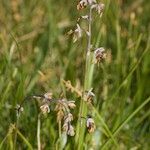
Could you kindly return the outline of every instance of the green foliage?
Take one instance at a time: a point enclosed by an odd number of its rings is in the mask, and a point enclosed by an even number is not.
[[[15,108],[26,96],[36,94],[42,94],[48,91],[53,91],[55,99],[59,97],[62,92],[68,99],[72,99],[76,101],[76,105],[79,106],[80,100],[76,95],[67,91],[63,84],[61,79],[68,80],[75,86],[76,84],[83,85],[84,81],[86,46],[86,42],[85,38],[74,44],[70,38],[65,34],[75,25],[78,13],[76,9],[76,1],[72,0],[62,0],[58,1],[52,0],[44,0],[40,1],[36,0],[25,1],[13,0],[1,0],[0,3],[0,115],[0,149],[29,149],[37,149],[37,134],[39,107],[37,102],[29,99],[25,102],[23,114],[17,119]],[[97,47],[104,46],[109,54],[105,62],[95,67],[92,86],[93,86],[96,97],[94,108],[97,131],[92,135],[86,132],[85,137],[85,143],[82,142],[85,149],[92,147],[96,149],[117,149],[137,149],[148,150],[150,146],[150,104],[149,100],[150,92],[150,58],[149,15],[150,3],[147,1],[138,0],[134,1],[104,0],[105,6],[105,12],[101,19],[95,14],[96,21],[94,21],[92,32],[93,36],[92,41]],[[46,116],[41,116],[40,123],[41,121],[41,147],[44,149],[58,149],[60,141],[58,125],[56,121],[56,115],[53,111]],[[68,137],[65,149],[72,149],[73,144],[75,147],[75,141],[74,137]],[[76,120],[77,119],[78,107],[73,113]],[[96,141],[90,142],[91,137]],[[77,122],[74,120],[73,125],[75,126]],[[98,143],[95,139],[99,139]]]

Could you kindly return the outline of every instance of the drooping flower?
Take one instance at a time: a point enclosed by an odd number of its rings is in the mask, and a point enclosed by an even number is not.
[[[16,108],[15,108],[17,112],[17,116],[19,116],[21,112],[22,113],[24,110],[24,108],[20,105],[17,104]]]
[[[68,135],[73,136],[75,135],[74,127],[71,125],[70,125],[68,130],[67,133]]]
[[[73,119],[73,115],[70,113],[68,113],[64,118],[64,122],[67,123],[72,121]]]
[[[73,41],[74,43],[79,39],[82,37],[82,30],[79,24],[77,22],[76,28],[73,33]]]
[[[92,92],[93,88],[89,89],[91,90],[85,92],[84,96],[84,100],[90,103],[94,101],[93,100],[95,96],[96,95]]]
[[[76,101],[68,101],[67,103],[69,108],[74,109],[76,107],[75,102]]]
[[[105,49],[102,47],[95,49],[94,53],[95,59],[95,63],[100,63],[101,61],[102,60],[106,58],[106,56]]]
[[[63,130],[66,134],[70,136],[74,136],[75,134],[74,128],[70,123],[66,123],[66,121],[63,126]]]
[[[51,100],[52,99],[52,95],[54,95],[50,92],[44,94],[44,98],[47,100]]]
[[[86,6],[91,5],[97,2],[95,1],[97,0],[80,0],[77,5],[77,10],[81,10],[85,8]]]
[[[41,106],[40,107],[41,110],[43,114],[46,114],[50,112],[50,109],[48,104],[46,103]]]
[[[93,133],[95,131],[96,125],[95,127],[95,123],[93,119],[94,118],[88,117],[86,123],[87,128],[89,133]]]
[[[101,17],[103,13],[105,6],[103,3],[100,3],[96,5],[96,10],[100,16]]]
[[[105,6],[103,3],[95,3],[97,4],[93,4],[91,7],[92,9],[97,11],[97,12],[100,16],[101,17],[103,13]]]

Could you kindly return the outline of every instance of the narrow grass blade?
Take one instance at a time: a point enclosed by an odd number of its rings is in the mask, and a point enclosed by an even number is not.
[[[118,146],[117,141],[115,140],[112,133],[109,129],[107,125],[98,111],[93,107],[94,112],[96,113],[97,117],[102,124],[105,129],[112,140],[116,146],[117,148]]]
[[[132,68],[128,74],[124,79],[120,85],[117,89],[115,93],[114,93],[110,99],[111,102],[116,96],[120,90],[124,85],[127,81],[128,79],[133,73],[139,65],[141,62],[143,57],[145,56],[149,49],[149,45],[148,44],[146,48],[137,62]]]
[[[142,108],[150,102],[150,95],[139,107],[126,118],[119,126],[113,133],[113,136],[116,136],[117,134],[124,126],[126,124],[139,112]],[[101,148],[103,148],[101,150],[105,147],[106,147],[106,145],[113,139],[109,138],[102,146]]]
[[[27,145],[30,150],[33,150],[32,146],[29,142],[18,129],[13,126],[14,130],[16,130],[17,133],[20,137],[25,143]]]

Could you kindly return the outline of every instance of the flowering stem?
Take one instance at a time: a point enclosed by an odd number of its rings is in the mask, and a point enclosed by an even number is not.
[[[88,28],[88,40],[86,56],[85,72],[84,87],[84,91],[89,90],[91,87],[92,80],[94,68],[94,64],[92,64],[93,56],[93,54],[91,52],[91,35],[92,19],[92,8],[90,7],[89,11]],[[78,143],[78,150],[83,149],[84,139],[85,130],[86,120],[83,120],[83,123],[79,125],[79,128],[77,130],[77,134],[76,139],[78,140],[77,145]],[[79,117],[81,118],[82,116],[85,117],[87,116],[87,102],[86,102],[82,99],[80,107],[80,112],[78,113],[80,113]]]
[[[41,150],[41,146],[40,133],[41,124],[40,117],[40,113],[38,116],[37,130],[37,140],[38,150]]]

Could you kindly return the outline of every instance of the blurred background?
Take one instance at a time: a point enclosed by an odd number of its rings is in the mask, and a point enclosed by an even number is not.
[[[32,0],[28,1],[22,0],[0,0],[0,116],[0,145],[1,149],[13,149],[16,142],[16,149],[28,149],[25,140],[29,141],[33,148],[37,149],[37,142],[36,138],[37,130],[37,120],[39,111],[38,102],[29,100],[24,106],[24,111],[18,121],[18,129],[22,136],[18,136],[16,141],[14,144],[15,133],[10,131],[11,124],[16,122],[16,113],[14,107],[18,104],[27,96],[35,94],[42,94],[49,91],[53,92],[54,98],[59,98],[62,92],[69,99],[75,100],[78,106],[80,99],[76,95],[67,91],[63,84],[61,79],[70,80],[72,84],[79,89],[83,88],[85,61],[85,53],[87,41],[85,36],[75,44],[71,37],[67,35],[68,31],[75,27],[78,16],[82,14],[86,14],[86,10],[80,11],[76,10],[77,0]],[[94,77],[92,86],[96,95],[95,106],[112,132],[116,130],[121,123],[138,107],[142,104],[145,99],[150,96],[150,53],[149,49],[150,39],[149,28],[150,30],[150,2],[145,0],[102,0],[105,5],[105,11],[102,18],[93,13],[92,36],[92,43],[97,47],[105,47],[108,55],[107,60],[98,67],[95,67]],[[116,136],[117,141],[121,150],[131,149],[132,150],[148,150],[150,146],[150,106],[149,103],[141,110],[128,122]],[[41,118],[41,141],[43,149],[55,148],[58,138],[58,130],[55,113],[51,112],[48,116]],[[70,149],[75,140],[71,137],[67,141],[66,149]],[[99,144],[105,143],[108,138],[104,133],[100,138]],[[98,120],[96,123],[99,131],[103,133],[103,128]],[[116,149],[112,142],[107,148]],[[77,114],[78,108],[72,113]]]

